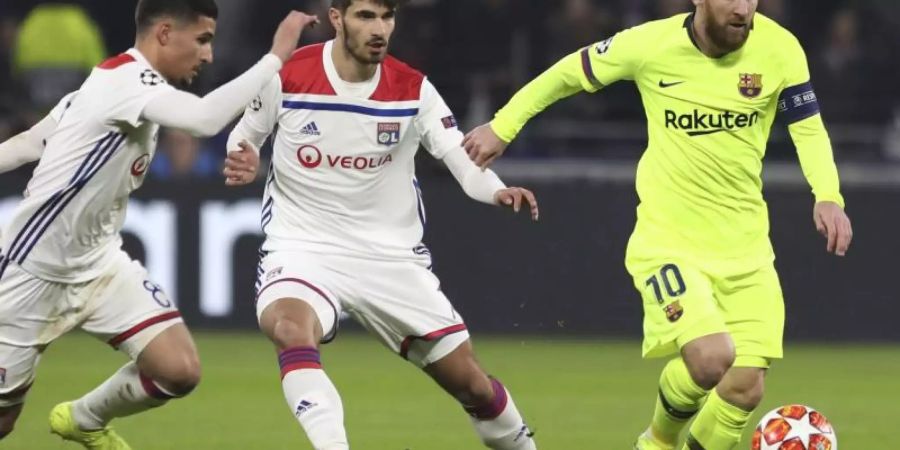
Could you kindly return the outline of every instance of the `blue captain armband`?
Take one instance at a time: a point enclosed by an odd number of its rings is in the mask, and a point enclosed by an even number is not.
[[[806,82],[801,84],[786,88],[782,92],[779,98],[778,105],[778,113],[783,116],[789,125],[813,116],[820,112],[819,106],[816,95],[810,82]]]

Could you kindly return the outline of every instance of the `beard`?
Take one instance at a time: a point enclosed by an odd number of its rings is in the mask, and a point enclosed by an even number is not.
[[[348,54],[361,64],[379,64],[384,60],[387,54],[388,41],[384,39],[376,38],[371,39],[365,42],[360,42],[352,38],[353,35],[348,28],[346,22],[344,22],[344,47]],[[382,44],[384,51],[376,53],[371,52],[368,46],[371,44]]]
[[[706,34],[715,46],[729,53],[740,49],[745,43],[749,37],[751,22],[740,28],[734,27],[727,23],[721,24],[717,24],[710,20],[706,23]]]

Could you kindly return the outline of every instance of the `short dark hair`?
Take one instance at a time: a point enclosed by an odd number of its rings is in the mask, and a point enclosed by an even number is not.
[[[345,12],[355,0],[332,0],[331,7],[341,11]],[[399,6],[402,0],[374,0],[375,3],[385,6],[392,10],[396,10]]]
[[[168,16],[181,20],[192,22],[203,16],[217,19],[218,13],[218,8],[214,0],[139,0],[136,10],[135,17],[136,26],[138,33],[142,32],[152,26],[155,21],[161,17]]]

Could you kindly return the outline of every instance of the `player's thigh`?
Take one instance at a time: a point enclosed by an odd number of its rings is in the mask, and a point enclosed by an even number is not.
[[[347,299],[346,308],[349,314],[377,337],[386,346],[420,368],[440,360],[468,340],[469,334],[463,319],[440,289],[440,282],[424,263],[417,261],[362,261],[355,263],[361,271],[358,285],[354,286],[356,293]]]
[[[768,367],[768,360],[781,358],[783,354],[783,334],[785,315],[784,302],[781,286],[774,265],[770,264],[750,273],[738,276],[724,278],[717,282],[717,297],[722,314],[729,332],[734,340],[737,358],[734,364],[738,367]]]
[[[641,295],[644,312],[643,329],[644,334],[643,353],[644,357],[659,357],[676,353],[681,347],[698,338],[726,331],[725,325],[717,306],[710,277],[693,265],[672,260],[655,260],[628,265],[636,286]]]
[[[341,310],[341,303],[333,292],[333,271],[326,256],[318,257],[292,252],[272,252],[262,257],[258,269],[256,304],[257,317],[264,333],[278,345],[282,347],[290,347],[298,342],[312,339],[314,342],[302,342],[304,346],[314,344],[319,341],[326,343],[334,339],[338,330],[338,322]]]
[[[155,283],[151,280],[147,272],[140,263],[131,259],[122,253],[116,267],[105,276],[95,281],[96,286],[89,293],[92,306],[88,318],[80,325],[84,330],[126,354],[133,360],[137,360],[144,349],[158,336],[174,325],[183,323],[181,316],[172,299]],[[186,344],[182,348],[193,348],[193,342]]]

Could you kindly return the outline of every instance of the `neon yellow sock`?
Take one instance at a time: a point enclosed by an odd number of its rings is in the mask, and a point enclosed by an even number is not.
[[[688,422],[696,413],[703,399],[708,392],[694,382],[682,358],[677,358],[670,361],[663,370],[659,382],[659,392],[651,425],[651,431],[654,438],[669,447],[674,447],[682,430]]]
[[[749,421],[752,411],[747,411],[730,404],[721,398],[714,389],[710,394],[705,404],[691,426],[688,438],[682,450],[732,450],[739,444],[743,431]]]

